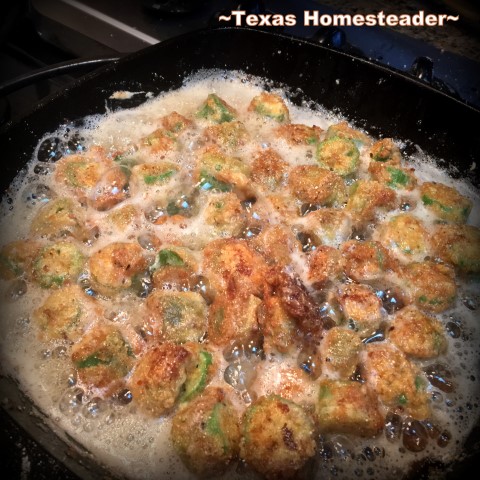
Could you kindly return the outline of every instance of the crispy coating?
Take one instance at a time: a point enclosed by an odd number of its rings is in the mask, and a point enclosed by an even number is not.
[[[380,399],[384,404],[395,412],[409,415],[419,420],[428,418],[430,414],[429,402],[425,389],[425,383],[414,365],[406,358],[405,354],[395,347],[384,343],[371,343],[366,345],[365,371],[367,378],[367,383],[376,390]]]
[[[320,348],[321,356],[322,360],[328,368],[339,374],[341,378],[347,378],[353,374],[359,362],[359,354],[363,348],[363,344],[358,333],[344,327],[336,326],[325,332]]]
[[[330,170],[342,176],[347,176],[355,173],[359,166],[359,151],[354,142],[346,138],[336,137],[330,137],[319,143],[317,149],[317,160],[321,166]]]
[[[292,194],[302,201],[308,203],[327,206],[337,204],[342,204],[346,198],[346,191],[344,183],[341,177],[335,173],[319,166],[311,165],[300,165],[292,169],[289,176],[288,184]]]
[[[287,124],[279,126],[275,131],[275,134],[280,138],[284,139],[289,145],[313,145],[317,143],[323,130],[317,126],[309,126],[302,124]]]
[[[254,97],[249,104],[248,110],[254,112],[263,117],[270,118],[280,123],[289,123],[290,121],[288,108],[280,95],[264,92],[263,92],[262,93]]]
[[[244,296],[251,294],[261,297],[263,290],[263,285],[266,272],[266,264],[262,256],[249,247],[247,241],[230,238],[211,241],[204,249],[204,268],[207,276],[210,280],[215,290],[223,292],[226,298],[232,299],[239,295]]]
[[[111,210],[108,215],[107,219],[112,226],[117,230],[123,232],[130,226],[134,225],[136,221],[138,221],[140,213],[138,209],[133,205],[125,205],[118,208]]]
[[[369,152],[370,159],[375,162],[380,162],[392,166],[397,167],[401,165],[402,157],[401,153],[399,149],[394,143],[391,138],[386,138],[377,141],[373,144]]]
[[[16,240],[2,246],[0,250],[0,278],[7,280],[11,280],[25,274],[30,275],[33,262],[41,248],[41,244],[39,242],[28,239],[26,240]]]
[[[279,396],[272,395],[260,398],[250,406],[244,414],[243,423],[243,436],[241,444],[241,458],[245,460],[249,466],[267,479],[281,479],[294,478],[297,473],[315,453],[315,442],[313,438],[315,427],[311,418],[300,406]]]
[[[288,228],[280,224],[267,226],[255,237],[251,241],[251,245],[264,256],[266,262],[270,265],[287,265],[291,263],[291,255],[292,253],[301,251],[301,244],[296,238],[293,232]]]
[[[239,158],[225,155],[215,147],[209,147],[198,158],[194,174],[194,178],[199,182],[199,186],[204,190],[216,190],[224,192],[235,189],[238,194],[242,193],[246,196],[250,189],[249,185],[250,167]]]
[[[439,218],[448,222],[463,224],[467,221],[473,205],[471,201],[459,193],[455,188],[436,182],[425,182],[420,187],[421,200],[426,208]]]
[[[217,387],[208,387],[202,394],[176,412],[173,418],[170,436],[175,449],[189,469],[201,478],[210,478],[220,475],[225,472],[231,462],[238,455],[240,439],[240,421],[238,415],[222,389]]]
[[[331,432],[353,434],[365,437],[375,436],[383,427],[383,419],[379,412],[378,405],[378,400],[374,392],[368,386],[358,382],[339,380],[327,380],[321,380],[318,400],[316,406],[316,419],[319,431],[323,433]]]
[[[155,346],[146,352],[137,364],[129,380],[128,385],[132,393],[134,401],[142,412],[151,417],[158,417],[170,411],[175,405],[187,378],[187,372],[194,367],[194,360],[190,351],[183,346],[170,343],[164,343]]]
[[[112,166],[112,162],[108,160],[103,149],[99,147],[94,147],[85,153],[76,154],[65,156],[56,163],[55,170],[55,180],[73,189],[77,193],[81,193],[94,187],[108,168]]]
[[[249,138],[248,133],[243,123],[238,121],[232,121],[210,126],[205,129],[203,133],[203,136],[207,142],[211,142],[219,147],[232,152],[246,144]]]
[[[433,230],[432,239],[433,247],[435,255],[443,261],[452,265],[459,271],[463,273],[476,273],[480,272],[480,228],[469,225],[447,224],[449,225],[439,225]]]
[[[143,192],[147,189],[154,189],[162,192],[163,187],[173,179],[179,170],[178,166],[169,162],[157,162],[155,163],[145,163],[133,166],[130,179],[130,185],[133,192]]]
[[[275,150],[270,148],[265,150],[261,150],[255,154],[252,166],[252,180],[256,182],[266,189],[272,191],[282,185],[286,177],[288,165]]]
[[[345,266],[344,258],[338,249],[323,245],[316,248],[309,257],[309,262],[308,279],[314,284],[315,288],[322,288],[341,277],[343,273]]]
[[[342,244],[341,251],[344,257],[345,271],[346,275],[357,282],[366,282],[379,280],[383,278],[388,271],[394,267],[395,263],[391,257],[388,250],[382,246],[379,242],[371,241],[350,240]]]
[[[206,100],[202,104],[196,114],[197,118],[202,118],[210,121],[214,123],[220,123],[229,122],[233,120],[237,117],[237,113],[235,109],[222,99],[213,93],[208,95]]]
[[[324,330],[332,327],[332,320],[322,316],[317,303],[305,286],[298,275],[294,273],[293,274],[287,269],[283,270],[278,267],[270,269],[266,278],[273,294],[277,296],[280,300],[282,307],[288,315],[295,320],[299,333],[313,343],[321,341],[323,337]]]
[[[357,224],[371,221],[375,219],[379,211],[388,211],[396,208],[397,203],[395,191],[387,187],[376,181],[370,180],[360,180],[352,186],[352,190],[349,197],[346,208]]]
[[[161,124],[164,129],[176,136],[177,136],[187,129],[193,125],[193,122],[189,119],[175,111],[174,111],[161,118]]]
[[[162,338],[167,341],[176,343],[197,342],[202,339],[207,330],[207,308],[204,298],[198,293],[192,292],[165,290],[154,290],[147,298],[146,304],[147,308],[152,314],[155,321],[161,323]]]
[[[346,121],[342,121],[337,124],[331,125],[327,130],[326,138],[340,137],[338,138],[353,140],[356,144],[361,145],[368,145],[371,143],[371,139],[364,133],[359,130],[350,127]]]
[[[209,194],[203,216],[205,223],[211,226],[215,236],[224,237],[238,236],[245,228],[247,220],[246,213],[241,204],[240,200],[235,193],[231,192],[220,193],[215,193]]]
[[[76,281],[82,270],[85,261],[85,257],[80,250],[73,242],[61,241],[46,246],[42,248],[36,257],[33,264],[33,279],[43,288],[58,288],[67,283]]]
[[[163,155],[168,152],[174,150],[177,146],[176,138],[174,134],[168,130],[164,128],[158,128],[146,136],[140,139],[139,146],[148,149],[151,153]]]
[[[372,288],[366,285],[353,283],[342,286],[339,290],[337,297],[338,302],[342,309],[344,317],[347,321],[349,327],[356,331],[362,338],[367,337],[377,330],[382,319],[381,301],[377,296]]]
[[[30,226],[30,234],[33,236],[44,237],[52,239],[68,236],[71,236],[81,241],[85,233],[85,215],[81,209],[80,205],[70,198],[64,197],[59,197],[50,201],[38,210]]]
[[[265,196],[265,204],[270,208],[272,212],[277,215],[280,219],[290,221],[298,217],[298,209],[300,206],[300,201],[290,193],[285,194],[283,193],[272,193]]]
[[[320,208],[320,209],[310,212],[305,216],[303,224],[305,227],[304,231],[309,232],[320,238],[323,244],[333,247],[337,247],[343,242],[348,239],[352,233],[352,221],[350,216],[344,209],[328,208]]]
[[[389,163],[371,162],[368,169],[372,179],[384,184],[393,189],[410,191],[414,189],[418,183],[414,173],[415,169],[392,165]]]
[[[197,279],[198,262],[190,249],[171,245],[165,245],[158,252],[154,265],[150,267],[150,271],[154,270],[151,277],[154,288],[161,290],[171,290],[182,291],[191,290],[195,287],[195,283]]]
[[[427,311],[436,313],[445,311],[453,305],[457,294],[457,290],[453,268],[445,264],[439,264],[431,261],[425,262],[417,262],[409,264],[403,267],[400,272],[400,276],[403,283],[406,294],[406,299],[410,302]]]
[[[251,339],[255,337],[259,329],[258,321],[259,309],[261,302],[260,298],[252,294],[246,295],[240,294],[230,298],[222,295],[217,295],[209,308],[208,321],[208,338],[210,342],[216,345],[226,345],[236,340],[240,342],[248,343]]]
[[[92,208],[101,211],[106,211],[125,200],[128,196],[128,191],[129,173],[123,168],[119,166],[114,166],[105,172],[92,190],[89,199],[89,203]]]
[[[435,318],[427,315],[414,306],[407,306],[397,312],[391,325],[388,329],[388,338],[393,343],[408,356],[425,359],[436,357],[446,351],[447,345],[443,325]]]
[[[280,298],[274,294],[272,287],[267,283],[264,290],[264,300],[259,315],[259,321],[264,337],[264,348],[266,352],[277,351],[283,353],[292,352],[299,344],[297,336],[297,328],[295,320],[288,314],[283,306]]]
[[[192,289],[194,287],[195,277],[195,272],[189,267],[184,265],[180,266],[172,265],[167,265],[163,267],[155,270],[152,275],[152,281],[154,289],[163,290],[168,290],[183,291]]]
[[[73,342],[78,340],[90,322],[102,315],[103,310],[100,306],[93,298],[89,296],[77,285],[68,285],[52,292],[39,307],[33,311],[33,318],[39,328],[39,337],[43,340],[50,341],[48,340],[66,339]]]
[[[91,276],[92,284],[96,290],[105,295],[112,295],[116,293],[129,288],[132,284],[132,277],[146,269],[147,265],[147,261],[144,256],[142,248],[136,243],[118,242],[114,242],[95,252],[89,259],[88,264]]]
[[[427,256],[431,255],[430,236],[426,228],[421,220],[411,214],[401,214],[390,218],[378,226],[375,236],[377,240],[399,260],[404,262],[421,261]]]
[[[81,338],[79,342],[73,345],[71,353],[71,358],[77,370],[78,377],[87,385],[102,388],[108,387],[113,389],[122,383],[125,377],[133,367],[135,359],[132,349],[128,343],[117,328],[112,325],[101,325],[99,324],[94,326]]]

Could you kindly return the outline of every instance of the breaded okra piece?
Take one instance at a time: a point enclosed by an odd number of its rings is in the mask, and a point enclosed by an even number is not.
[[[243,433],[241,444],[241,457],[252,468],[267,479],[282,478],[293,478],[309,459],[314,456],[316,447],[314,439],[315,426],[309,414],[298,404],[275,395],[258,398],[245,412],[242,423]]]
[[[193,472],[201,478],[210,478],[218,476],[225,472],[229,465],[238,455],[240,439],[240,421],[236,411],[222,389],[217,387],[209,387],[199,396],[177,411],[173,418],[170,437],[175,449],[189,470]]]

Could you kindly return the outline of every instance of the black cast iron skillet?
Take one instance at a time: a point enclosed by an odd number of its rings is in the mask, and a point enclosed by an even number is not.
[[[187,34],[137,52],[77,81],[74,86],[38,104],[25,119],[0,131],[0,148],[3,170],[0,181],[4,198],[11,181],[30,158],[40,138],[63,124],[78,126],[84,116],[104,112],[107,106],[114,107],[107,99],[114,91],[123,90],[159,93],[180,87],[185,78],[201,69],[239,70],[270,79],[278,86],[288,86],[290,99],[299,105],[303,100],[312,100],[330,110],[338,111],[359,127],[363,127],[373,136],[391,137],[407,141],[404,154],[415,152],[418,146],[426,153],[441,159],[440,165],[452,167],[452,175],[468,179],[476,186],[480,186],[480,174],[475,162],[480,162],[480,112],[415,80],[369,62],[299,39],[243,28],[226,28],[200,31]],[[24,428],[48,448],[52,441],[51,453],[84,478],[97,478],[105,474],[84,449],[58,439],[49,428],[42,428],[41,421],[27,415],[20,419],[18,412],[13,414]],[[480,435],[477,427],[468,441],[462,458],[448,469],[447,479],[472,478],[469,473],[480,460]],[[15,384],[3,378],[0,385],[2,397],[8,396],[14,405],[26,401]],[[428,479],[431,473],[448,467],[437,463],[420,465],[411,475],[412,479]]]

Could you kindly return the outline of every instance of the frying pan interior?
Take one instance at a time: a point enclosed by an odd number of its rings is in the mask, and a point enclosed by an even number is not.
[[[426,153],[443,160],[443,165],[454,167],[452,174],[469,179],[477,187],[480,183],[479,169],[475,167],[480,151],[480,136],[477,129],[480,124],[480,112],[419,82],[363,60],[357,59],[315,44],[285,36],[241,28],[223,28],[195,32],[178,37],[138,52],[81,79],[71,88],[52,97],[39,105],[22,121],[0,132],[0,145],[4,171],[0,181],[3,193],[14,177],[30,158],[39,139],[48,132],[56,130],[61,124],[70,124],[74,127],[86,115],[105,112],[109,96],[116,90],[151,92],[155,94],[180,87],[186,77],[202,69],[240,70],[253,75],[268,78],[277,86],[287,86],[290,98],[296,104],[312,100],[327,109],[337,111],[359,127],[365,128],[372,136],[385,136],[407,141],[405,152],[415,151],[417,145]],[[478,459],[479,445],[478,429],[475,429],[465,451],[465,458],[452,471],[452,479]],[[64,460],[68,447],[62,442],[56,442],[54,454]],[[435,465],[423,467],[413,474],[417,478],[428,478],[428,468],[439,468]],[[9,384],[7,393],[21,401],[15,385]],[[34,432],[29,426],[30,419],[19,419],[27,430]],[[2,393],[8,388],[2,384]]]

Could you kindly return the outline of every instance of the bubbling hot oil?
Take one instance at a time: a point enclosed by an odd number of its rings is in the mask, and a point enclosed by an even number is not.
[[[194,478],[182,464],[169,442],[170,418],[147,419],[138,413],[130,390],[124,389],[111,398],[103,398],[102,391],[94,391],[81,384],[69,362],[67,343],[60,341],[46,346],[39,343],[31,321],[31,313],[46,297],[47,293],[30,287],[24,280],[18,280],[11,284],[2,284],[2,320],[1,357],[2,373],[15,377],[26,392],[55,425],[83,445],[115,474],[129,479]],[[429,457],[448,462],[459,456],[463,441],[479,417],[480,385],[478,375],[479,344],[478,315],[480,296],[477,286],[461,284],[456,306],[442,318],[447,331],[448,353],[433,361],[423,361],[419,364],[429,382],[428,391],[432,401],[433,419],[419,421],[390,413],[386,417],[384,430],[374,439],[359,439],[349,435],[322,435],[317,438],[318,450],[311,478],[328,479],[374,478],[385,479],[401,478],[411,463]],[[193,115],[200,103],[209,93],[214,92],[240,111],[267,85],[267,81],[242,74],[207,72],[188,81],[179,91],[166,93],[135,109],[87,118],[83,129],[64,127],[40,140],[25,176],[16,180],[2,205],[1,243],[27,237],[29,224],[38,208],[50,200],[65,193],[53,180],[54,163],[66,155],[101,145],[112,151],[133,149],[132,131],[136,137],[146,135],[156,128],[156,119],[175,110],[188,117]],[[238,393],[235,404],[240,412],[259,396],[273,392],[293,368],[299,368],[314,380],[322,375],[313,351],[303,350],[292,356],[266,357],[259,342],[245,345],[235,343],[213,353],[221,368],[211,383],[221,385],[224,381]],[[478,194],[471,186],[452,180],[420,152],[411,158],[420,180],[434,179],[452,185],[475,201],[472,222],[478,226],[480,217]],[[312,104],[301,107],[289,105],[292,121],[325,128],[340,119]],[[159,214],[153,207],[129,234],[148,252],[155,252],[155,228],[150,217]],[[174,241],[181,238],[194,245],[204,245],[202,225],[194,219],[185,228],[163,226],[163,236]],[[278,147],[282,157],[292,166],[307,163],[315,164],[315,159],[303,150],[285,144]],[[250,119],[245,121],[256,142],[268,148],[270,129],[260,122]],[[127,323],[132,314],[121,301],[109,305],[107,322]],[[85,248],[94,245],[98,248],[121,238],[105,229],[101,236],[93,230],[85,241]],[[387,288],[377,292],[388,315],[400,308],[394,290]],[[403,201],[401,210],[415,212],[428,226],[432,218],[414,197]],[[193,133],[181,160],[185,165],[192,167],[199,136]],[[208,303],[211,299],[210,285],[205,277],[199,277],[192,289],[201,293]],[[231,479],[252,477],[241,466],[232,468],[224,477]],[[293,262],[305,282],[307,268],[304,257],[296,255]],[[315,250],[316,241],[299,231],[304,251]],[[299,388],[296,392],[299,401],[311,402],[312,390]],[[238,153],[247,162],[251,162],[252,153],[248,146]],[[246,238],[259,234],[257,223],[243,233]],[[305,215],[317,207],[310,204],[302,206],[300,214]],[[143,206],[142,196],[133,196],[126,201]],[[335,309],[325,302],[325,315],[336,316]],[[100,215],[88,208],[94,225],[100,222]],[[149,325],[137,325],[137,331],[149,336]],[[92,293],[87,276],[80,281],[88,293]],[[252,202],[245,209],[261,219]],[[365,381],[358,371],[351,379]],[[372,336],[370,342],[384,339]]]

